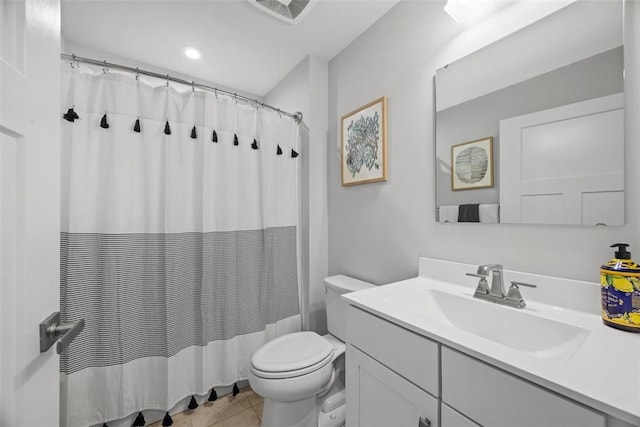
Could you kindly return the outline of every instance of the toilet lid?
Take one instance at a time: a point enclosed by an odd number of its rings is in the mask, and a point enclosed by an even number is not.
[[[310,367],[319,363],[327,360],[333,351],[333,346],[325,339],[314,332],[299,332],[282,336],[271,341],[264,345],[253,354],[251,361],[252,367],[262,372],[279,373],[295,371]]]

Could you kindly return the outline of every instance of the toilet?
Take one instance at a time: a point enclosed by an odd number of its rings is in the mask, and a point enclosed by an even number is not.
[[[262,427],[340,427],[344,425],[345,419],[344,369],[346,304],[339,299],[342,294],[370,288],[375,285],[342,275],[326,277],[324,283],[328,330],[329,334],[322,336],[314,332],[306,331],[283,335],[263,345],[252,355],[249,373],[249,382],[253,391],[264,398],[264,406],[262,420]]]

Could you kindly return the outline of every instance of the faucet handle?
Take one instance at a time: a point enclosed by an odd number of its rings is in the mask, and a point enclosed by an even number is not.
[[[487,275],[472,273],[466,273],[467,276],[476,277],[480,278],[480,280],[475,291],[475,294],[488,294],[489,292],[489,288],[488,283],[486,279]]]
[[[515,281],[511,281],[512,287],[514,287],[514,285],[517,289],[519,286],[523,286],[533,288],[537,288],[537,285],[533,284],[526,283],[522,282]]]
[[[520,292],[519,286],[531,287],[532,288],[537,288],[537,285],[520,282],[512,281],[509,289],[505,299],[509,300],[518,301],[520,308],[524,308],[526,305]]]

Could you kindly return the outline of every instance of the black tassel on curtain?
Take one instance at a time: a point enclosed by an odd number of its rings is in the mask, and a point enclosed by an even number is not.
[[[132,427],[140,427],[145,426],[146,422],[142,412],[139,412],[138,416],[137,416],[132,425]]]
[[[105,113],[102,117],[100,124],[100,127],[108,130],[109,126],[107,119],[107,114]]]
[[[68,109],[67,113],[64,114],[63,117],[66,120],[70,122],[74,122],[77,119],[79,119],[79,117],[76,112],[75,112],[73,107],[69,109]]]
[[[167,411],[164,418],[163,417],[162,426],[165,427],[173,425],[173,421],[171,416],[170,416],[168,411]]]
[[[197,408],[199,406],[194,396],[192,396],[190,401],[188,405],[188,409],[192,410]]]

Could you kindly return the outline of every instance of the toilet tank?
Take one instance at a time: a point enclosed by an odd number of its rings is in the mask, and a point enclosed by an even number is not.
[[[376,285],[343,275],[334,275],[324,279],[325,300],[327,315],[327,324],[329,333],[345,342],[345,318],[347,303],[341,300],[341,295],[347,293],[374,287]]]

